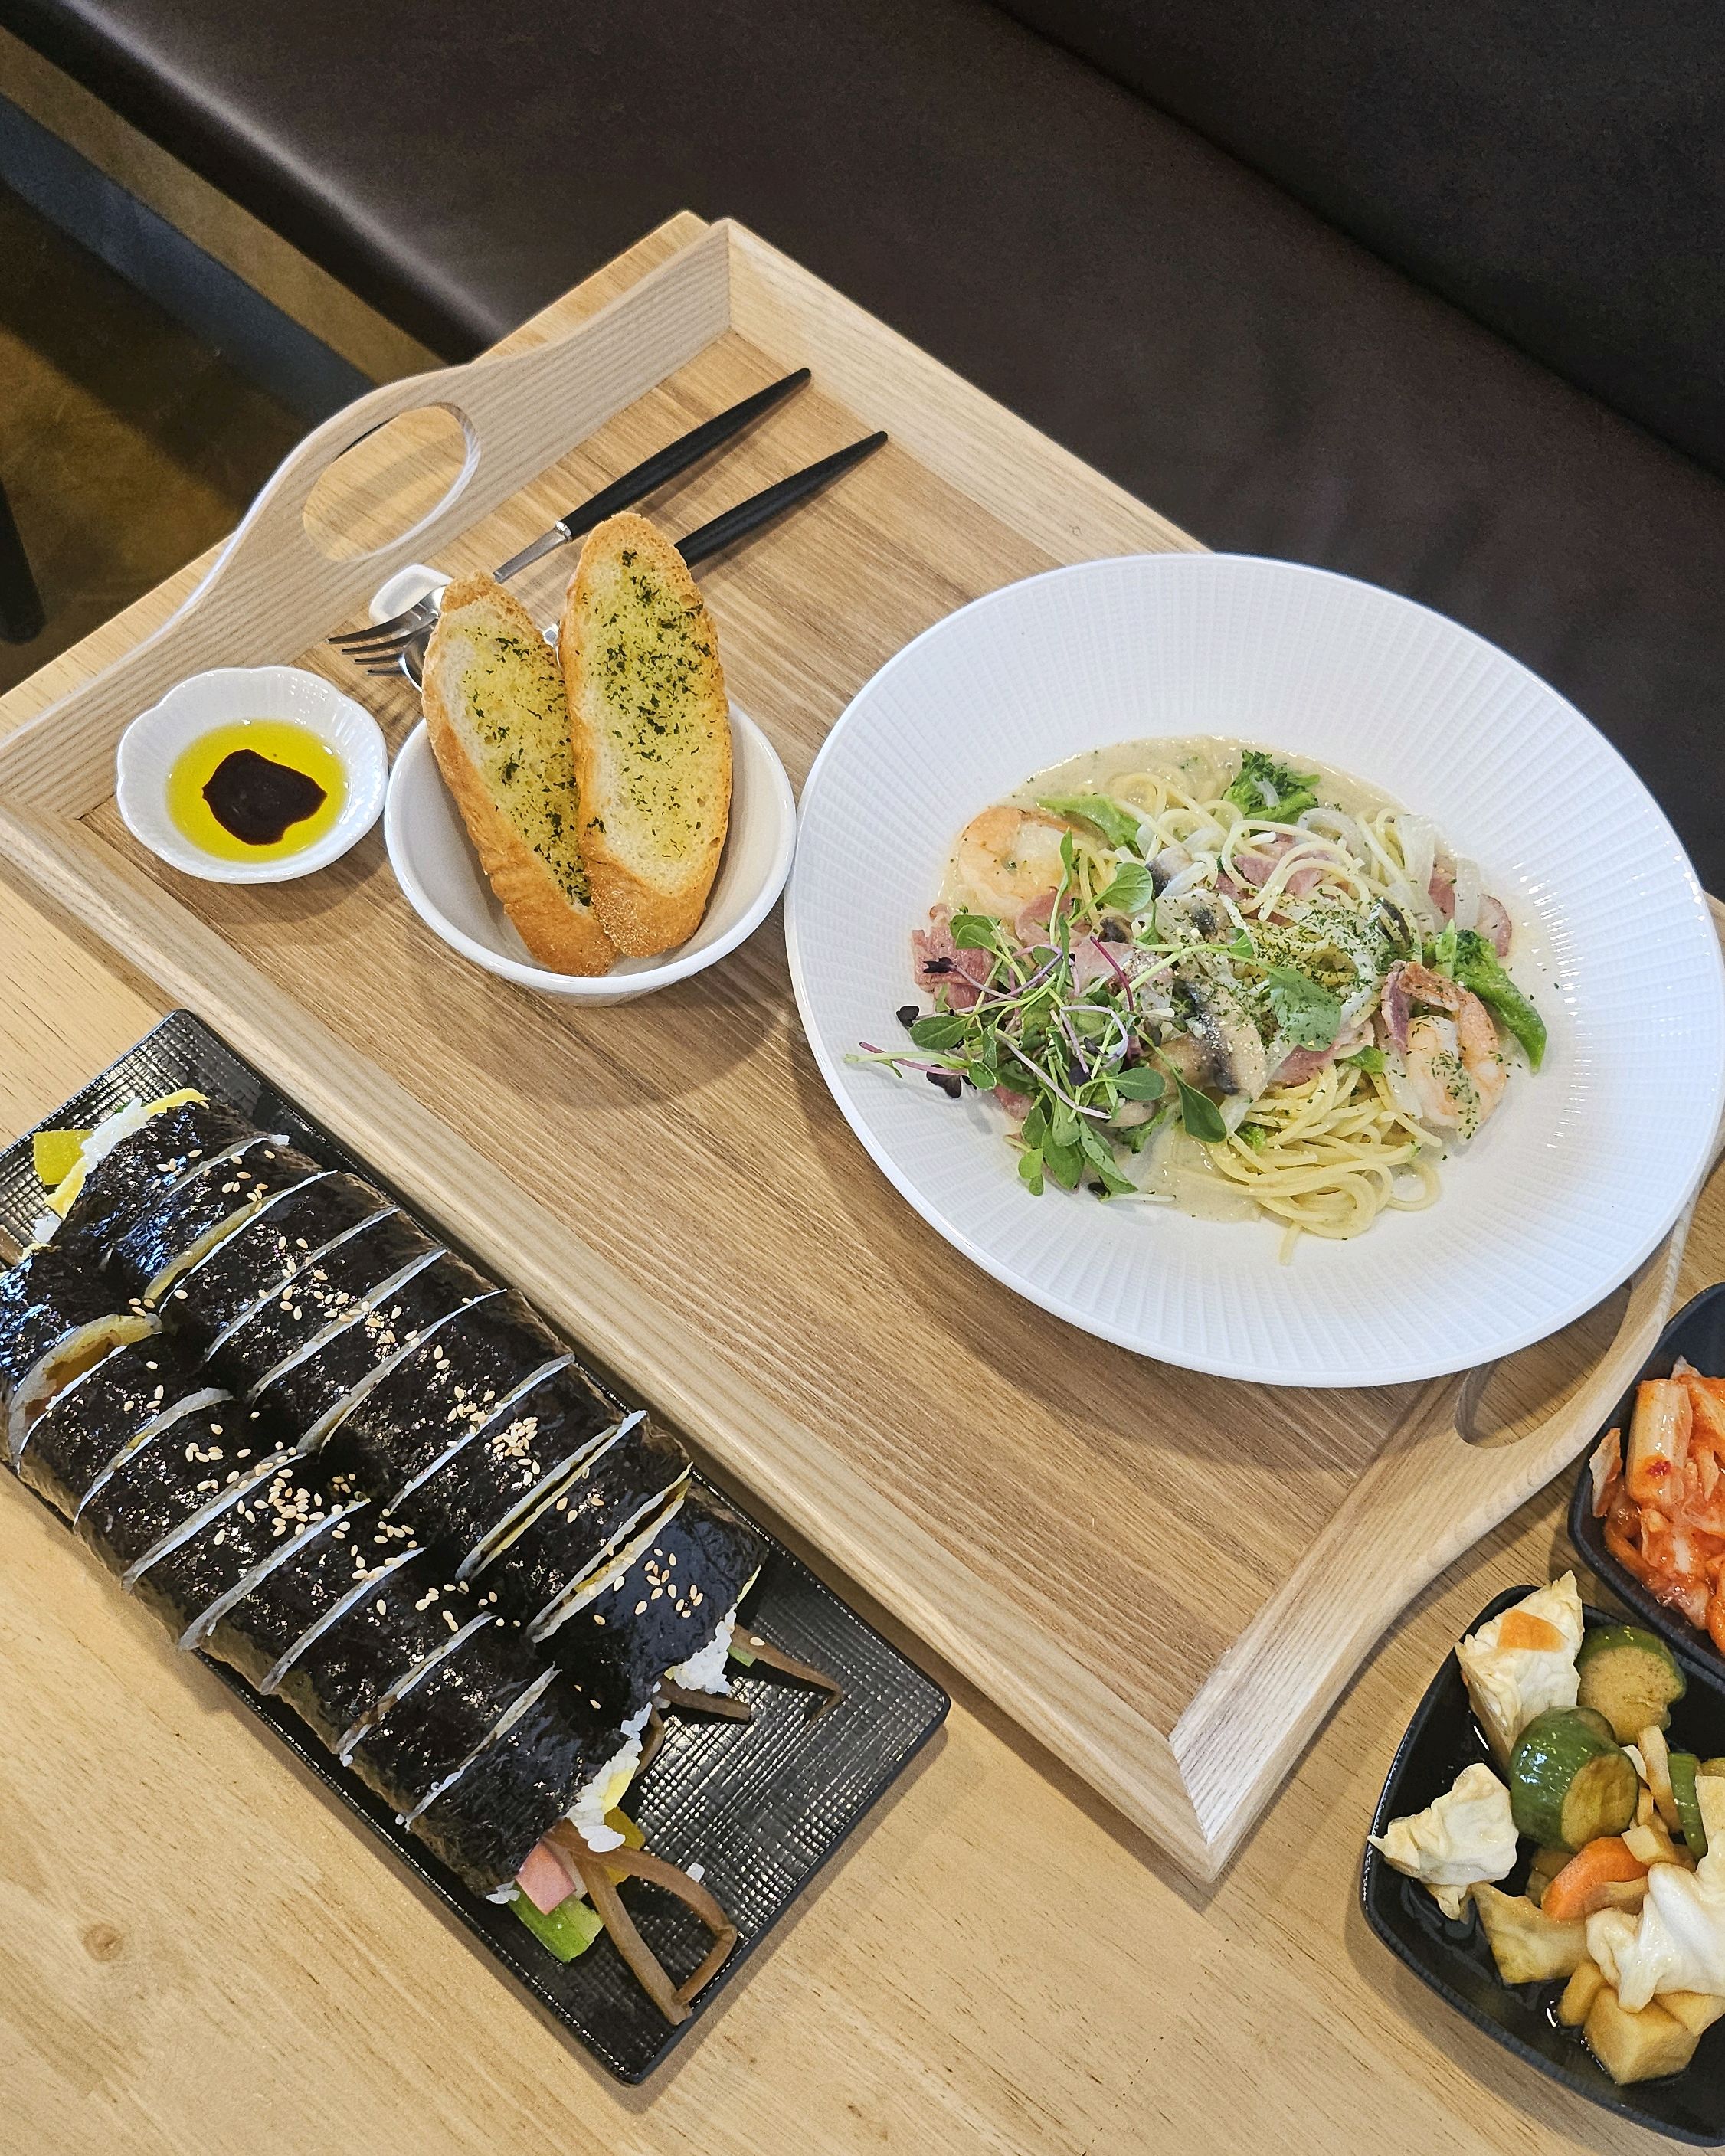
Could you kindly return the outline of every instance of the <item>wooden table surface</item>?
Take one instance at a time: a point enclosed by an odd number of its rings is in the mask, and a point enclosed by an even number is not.
[[[0,1490],[0,2147],[29,2156],[118,2150],[207,2156],[343,2150],[418,2156],[472,2148],[584,2156],[768,2156],[900,2149],[1124,2156],[1127,2151],[1426,2152],[1644,2149],[1658,2143],[1557,2089],[1462,2023],[1389,1957],[1367,1930],[1355,1897],[1363,1830],[1418,1694],[1460,1630],[1497,1589],[1566,1565],[1567,1475],[1443,1576],[1384,1642],[1219,1885],[1199,1890],[951,1672],[932,1665],[955,1696],[948,1727],[665,2071],[640,2092],[623,2092],[501,1974],[198,1665],[175,1652],[56,1522],[9,1481]],[[145,1030],[166,1008],[160,993],[0,882],[0,951],[5,954],[0,1131],[25,1128]],[[196,564],[3,701],[0,729],[14,725],[163,619],[195,581]],[[1680,1295],[1706,1284],[1705,1251],[1725,1247],[1725,1183],[1704,1199]],[[534,326],[542,332],[593,304],[574,294]]]

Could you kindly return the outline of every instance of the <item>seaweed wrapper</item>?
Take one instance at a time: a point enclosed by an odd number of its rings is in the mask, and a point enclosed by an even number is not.
[[[531,1625],[560,1598],[595,1572],[677,1489],[691,1471],[688,1456],[677,1440],[644,1418],[626,1427],[549,1491],[530,1518],[475,1575],[487,1589],[495,1589],[500,1606]]]
[[[343,1436],[362,1472],[376,1487],[396,1489],[429,1468],[465,1433],[479,1428],[506,1396],[567,1351],[520,1296],[510,1291],[490,1296],[449,1320],[369,1390],[344,1424]]]
[[[295,1274],[287,1284],[270,1293],[208,1353],[208,1368],[235,1393],[250,1392],[290,1357],[306,1348],[323,1330],[353,1313],[370,1295],[418,1259],[429,1260],[439,1246],[415,1224],[398,1211],[383,1215]],[[163,1315],[172,1326],[177,1308],[170,1295]]]
[[[459,1629],[444,1634],[444,1652],[372,1722],[346,1756],[360,1779],[403,1816],[413,1813],[482,1745],[509,1707],[543,1674],[543,1666],[517,1634],[483,1612],[464,1638]]]
[[[446,1792],[438,1796],[413,1823],[411,1830],[474,1890],[486,1894],[516,1875],[540,1838],[567,1813],[577,1794],[619,1749],[620,1732],[598,1715],[559,1677],[498,1738],[487,1744]]]
[[[443,1613],[453,1609],[459,1625],[475,1614],[475,1605],[461,1591],[447,1587],[429,1562],[417,1557],[387,1573],[344,1614],[297,1654],[276,1689],[331,1751],[375,1712],[394,1687],[452,1635]],[[401,1544],[387,1537],[378,1553]]]
[[[0,1276],[0,1407],[9,1406],[14,1391],[25,1385],[41,1365],[83,1329],[130,1306],[130,1298],[116,1283],[106,1281],[59,1248],[57,1243],[33,1250]]]
[[[147,1212],[185,1175],[194,1171],[201,1161],[256,1133],[256,1127],[231,1108],[214,1101],[194,1100],[161,1111],[116,1145],[89,1173],[54,1239],[57,1247],[88,1262],[104,1260],[114,1240]]]
[[[151,1420],[199,1389],[199,1379],[162,1334],[152,1333],[116,1348],[56,1394],[29,1424],[16,1466],[22,1481],[69,1519],[103,1470],[118,1458]]]
[[[220,1495],[235,1473],[245,1476],[270,1450],[252,1430],[244,1409],[230,1399],[219,1397],[164,1419],[120,1460],[89,1498],[77,1518],[76,1532],[109,1569],[123,1576],[155,1547]]]
[[[278,1456],[244,1476],[216,1504],[209,1517],[138,1575],[133,1592],[182,1645],[191,1646],[208,1612],[255,1569],[279,1556],[296,1533],[327,1516],[332,1507],[326,1492],[304,1478],[298,1458]]]
[[[305,1185],[281,1193],[260,1207],[256,1214],[187,1272],[165,1298],[164,1320],[196,1353],[206,1353],[221,1332],[280,1286],[337,1236],[392,1209],[389,1200],[359,1177],[329,1171]]]
[[[271,1194],[304,1183],[322,1173],[316,1161],[268,1137],[259,1137],[234,1158],[217,1160],[186,1177],[112,1242],[105,1268],[107,1276],[136,1294],[149,1291],[162,1274],[236,1215],[260,1204]]]
[[[381,1575],[391,1561],[388,1545],[379,1548],[371,1537],[376,1509],[362,1502],[301,1532],[282,1562],[221,1615],[206,1643],[209,1652],[259,1688],[293,1647],[347,1596]]]
[[[552,1620],[540,1635],[544,1648],[603,1713],[622,1722],[645,1705],[665,1672],[708,1645],[762,1563],[766,1544],[758,1532],[724,1506],[693,1491],[629,1564],[567,1618]]]
[[[479,1296],[496,1291],[462,1260],[446,1252],[432,1260],[381,1299],[342,1325],[312,1352],[270,1378],[256,1396],[297,1433],[309,1437],[327,1418],[343,1416],[356,1404],[356,1393],[429,1330]]]

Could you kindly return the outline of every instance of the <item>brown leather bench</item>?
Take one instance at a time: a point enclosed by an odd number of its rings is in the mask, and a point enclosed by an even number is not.
[[[0,19],[435,350],[470,352],[680,207],[740,217],[1215,547],[1309,559],[1389,584],[1466,621],[1556,682],[1616,742],[1661,798],[1713,888],[1725,890],[1719,780],[1725,689],[1724,178],[1709,108],[1725,57],[1725,17],[1666,0],[1557,13],[1536,0],[1293,8],[1286,0],[663,0],[655,8],[295,0],[264,10],[209,0],[0,0]]]

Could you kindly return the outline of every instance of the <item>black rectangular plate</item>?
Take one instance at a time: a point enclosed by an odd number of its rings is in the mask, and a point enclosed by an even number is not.
[[[740,1944],[680,2030],[668,2028],[606,1937],[567,1965],[544,1950],[510,1910],[475,1897],[398,1825],[394,1814],[336,1763],[280,1702],[262,1697],[228,1668],[208,1666],[470,1930],[499,1962],[622,2082],[639,2082],[706,2011],[793,1902],[944,1720],[948,1696],[769,1535],[769,1553],[747,1608],[747,1625],[794,1656],[829,1672],[845,1687],[843,1702],[811,1724],[811,1695],[803,1687],[741,1673],[735,1687],[755,1710],[750,1725],[673,1715],[664,1748],[630,1794],[629,1807],[652,1849],[682,1866],[699,1861],[706,1883],[739,1928]],[[389,1184],[283,1096],[192,1013],[177,1010],[39,1127],[87,1127],[126,1101],[192,1086],[290,1136],[321,1161]],[[644,1936],[674,1971],[692,1969],[707,1945],[706,1934],[683,1907],[659,1890],[631,1890],[631,1907]],[[26,1240],[43,1203],[28,1133],[0,1154],[0,1229]]]
[[[1578,2033],[1558,2025],[1553,2015],[1562,1983],[1510,1986],[1501,1982],[1480,1922],[1471,1908],[1464,1922],[1446,1920],[1426,1888],[1395,1871],[1368,1845],[1360,1891],[1368,1922],[1387,1948],[1472,2024],[1556,2082],[1619,2116],[1681,2141],[1710,2147],[1725,2140],[1725,2020],[1704,2033],[1690,2067],[1665,2079],[1619,2087],[1593,2058]],[[1391,1767],[1370,1828],[1380,1835],[1389,1820],[1424,1810],[1467,1765],[1483,1761],[1501,1774],[1474,1721],[1459,1665],[1452,1650],[1421,1699]],[[1672,1711],[1673,1736],[1704,1757],[1725,1752],[1725,1674],[1711,1671],[1694,1682]],[[1500,1593],[1466,1629],[1470,1633],[1534,1590],[1527,1585]],[[1501,1887],[1511,1893],[1523,1891],[1528,1860],[1525,1854]],[[1622,1621],[1590,1606],[1583,1612],[1587,1628]]]
[[[1572,1541],[1596,1575],[1651,1629],[1667,1641],[1687,1666],[1725,1680],[1725,1661],[1706,1633],[1692,1626],[1681,1612],[1666,1607],[1612,1556],[1605,1543],[1602,1522],[1594,1517],[1589,1460],[1594,1447],[1583,1460],[1570,1507],[1568,1528]],[[1600,1430],[1599,1437],[1615,1425],[1621,1429],[1626,1445],[1636,1386],[1645,1379],[1668,1377],[1678,1359],[1685,1359],[1707,1375],[1725,1374],[1725,1281],[1699,1292],[1668,1323],[1647,1361]]]

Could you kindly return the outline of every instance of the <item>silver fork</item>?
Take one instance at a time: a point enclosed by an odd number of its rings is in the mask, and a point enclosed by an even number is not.
[[[795,371],[706,422],[658,451],[557,521],[548,531],[498,567],[492,574],[502,583],[588,531],[607,517],[636,503],[738,434],[811,377],[806,367]],[[418,686],[425,652],[439,613],[438,593],[433,592],[388,620],[330,637],[329,643],[372,675],[385,675],[400,670]]]

